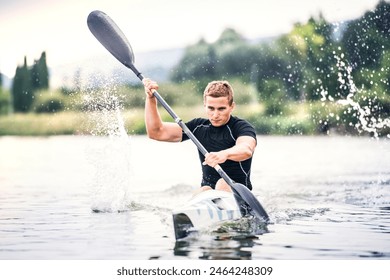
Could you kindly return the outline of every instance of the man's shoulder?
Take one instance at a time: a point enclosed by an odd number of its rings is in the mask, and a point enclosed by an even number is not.
[[[253,127],[250,123],[250,122],[244,119],[240,118],[236,116],[231,116],[231,125],[236,126],[243,126],[248,125]]]
[[[255,138],[256,136],[256,134],[255,129],[251,123],[244,119],[234,116],[232,116],[232,118],[231,125],[235,135],[238,136],[245,136],[243,135],[251,136]]]

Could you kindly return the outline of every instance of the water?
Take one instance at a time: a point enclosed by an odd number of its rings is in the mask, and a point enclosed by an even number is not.
[[[249,235],[234,232],[216,233],[211,229],[182,241],[175,241],[170,211],[190,198],[192,189],[200,182],[200,169],[194,145],[189,142],[178,144],[155,142],[143,136],[124,137],[74,136],[57,136],[48,138],[0,137],[0,259],[221,259],[331,259],[390,258],[390,143],[388,139],[380,139],[341,137],[270,137],[258,136],[258,144],[253,163],[253,174],[254,192],[270,215],[272,222],[263,233]]]

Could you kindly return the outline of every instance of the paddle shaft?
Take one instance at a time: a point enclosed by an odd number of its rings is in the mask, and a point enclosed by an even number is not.
[[[182,129],[186,134],[193,142],[197,147],[201,153],[205,156],[208,152],[205,148],[189,129],[182,120],[173,110],[169,105],[158,92],[159,91],[153,90],[153,94],[158,101],[170,115],[174,120]],[[232,180],[221,167],[218,163],[214,168],[223,179],[227,182],[229,186],[233,187],[234,183]],[[133,66],[132,69],[136,74],[138,78],[142,81],[144,79],[143,75]]]

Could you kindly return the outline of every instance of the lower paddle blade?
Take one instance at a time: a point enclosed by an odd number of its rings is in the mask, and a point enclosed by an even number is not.
[[[264,220],[265,222],[269,222],[269,217],[267,213],[263,207],[257,199],[249,189],[243,185],[238,183],[234,183],[232,186],[233,191],[239,196],[241,197],[241,199],[247,203],[251,209],[251,210],[255,215],[257,217]]]

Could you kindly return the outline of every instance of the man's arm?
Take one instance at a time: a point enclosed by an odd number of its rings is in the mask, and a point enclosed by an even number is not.
[[[157,106],[157,99],[153,95],[154,90],[158,90],[158,84],[148,79],[144,79],[143,81],[145,88],[146,97],[145,106],[145,119],[146,129],[148,137],[155,140],[171,142],[177,142],[181,141],[182,137],[182,130],[178,124],[174,123],[167,122],[163,122],[159,113]]]
[[[237,138],[235,146],[228,149],[217,152],[212,152],[208,153],[205,157],[204,165],[209,165],[213,167],[218,164],[223,163],[227,160],[238,161],[243,161],[251,158],[254,152],[256,145],[256,141],[253,137],[249,136],[241,136]]]

